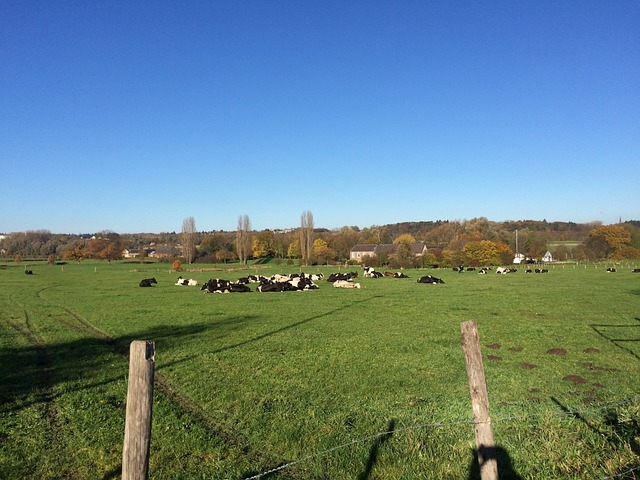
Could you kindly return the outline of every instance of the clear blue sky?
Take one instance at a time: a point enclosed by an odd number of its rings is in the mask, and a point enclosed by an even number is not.
[[[180,231],[185,217],[194,216],[198,230],[236,230],[238,215],[248,215],[255,230],[296,227],[304,210],[312,211],[316,227],[367,226],[407,221],[460,220],[483,216],[495,221],[523,219],[610,223],[640,218],[640,3],[636,1],[358,1],[58,1],[0,0],[0,172],[2,180],[1,232],[47,229],[55,233],[89,233],[107,229],[120,233]]]

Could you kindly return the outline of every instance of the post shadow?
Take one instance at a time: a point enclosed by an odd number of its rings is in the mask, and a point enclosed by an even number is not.
[[[381,446],[393,435],[395,428],[395,419],[391,419],[387,427],[387,431],[382,435],[378,437],[372,446],[370,450],[368,459],[367,464],[364,471],[358,476],[358,480],[368,480],[372,470],[374,466],[377,461],[378,453]]]
[[[522,478],[517,472],[514,467],[511,459],[506,449],[500,446],[486,447],[483,445],[480,446],[482,457],[488,459],[495,460],[497,464],[498,474],[498,478],[501,480],[522,480]],[[480,472],[480,468],[478,460],[478,449],[472,449],[471,451],[472,459],[469,468],[469,473],[468,480],[481,480]]]
[[[636,421],[627,425],[621,422],[616,411],[611,409],[603,413],[605,426],[606,425],[615,432],[613,434],[605,429],[601,428],[589,421],[577,411],[573,411],[563,404],[555,397],[550,398],[564,412],[583,422],[589,429],[606,439],[606,441],[612,444],[627,443],[632,451],[640,458],[640,443],[635,438],[640,435],[640,426]]]

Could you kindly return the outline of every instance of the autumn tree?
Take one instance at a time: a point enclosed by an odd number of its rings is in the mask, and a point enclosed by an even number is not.
[[[236,234],[236,249],[238,258],[241,263],[246,264],[249,256],[251,245],[251,236],[250,231],[251,229],[249,217],[245,214],[238,217],[238,222]]]
[[[231,261],[235,259],[236,257],[233,252],[228,249],[224,248],[220,249],[215,252],[215,259],[219,262],[227,263],[227,261]]]
[[[79,241],[69,246],[63,253],[61,258],[71,260],[78,262],[78,263],[86,257],[86,252],[84,242]]]
[[[595,229],[590,232],[590,237],[602,237],[610,248],[612,253],[631,244],[632,238],[631,233],[621,225],[610,225],[604,226]]]
[[[182,253],[186,263],[192,264],[196,256],[196,226],[194,217],[191,216],[184,219],[182,228],[181,237]]]
[[[416,240],[413,236],[413,235],[405,233],[400,235],[393,240],[393,243],[397,245],[407,245],[411,246],[412,244],[416,242]]]
[[[279,258],[286,258],[288,255],[288,248],[292,240],[293,233],[287,232],[280,232],[274,234],[271,243],[271,248],[273,255]]]
[[[502,243],[488,240],[482,240],[478,242],[471,242],[463,247],[463,252],[466,258],[466,264],[477,266],[500,265],[510,263],[513,253],[510,247]]]
[[[113,260],[118,260],[122,259],[123,243],[120,238],[112,238],[108,243],[105,248],[101,253],[103,259],[106,259],[109,263]]]
[[[232,237],[221,233],[214,233],[212,234],[205,235],[200,243],[198,251],[198,257],[212,256],[217,258],[216,254],[220,251],[230,252],[233,248]],[[229,255],[223,256],[229,261]]]
[[[591,235],[588,239],[583,242],[583,255],[585,260],[596,260],[606,258],[613,253],[613,249],[607,242],[605,237],[600,235]]]
[[[300,240],[299,236],[294,238],[290,244],[289,244],[287,252],[287,257],[292,258],[300,258],[301,254],[300,244]]]
[[[260,232],[253,238],[252,245],[252,252],[254,258],[261,258],[268,257],[272,256],[272,252],[273,234],[270,230],[265,230]]]
[[[87,242],[86,249],[86,254],[89,258],[100,259],[109,261],[122,259],[122,254],[124,247],[124,243],[118,234],[110,230],[106,230],[97,233]]]
[[[331,261],[334,260],[336,255],[334,250],[330,248],[325,240],[321,238],[317,238],[319,239],[314,240],[312,258],[319,264],[327,264]]]
[[[615,251],[612,255],[611,258],[615,260],[638,259],[640,259],[640,250],[634,247],[630,246],[623,246]]]
[[[330,239],[327,239],[327,243],[336,253],[337,258],[340,259],[346,260],[350,258],[350,253],[353,246],[359,243],[359,232],[354,228],[345,226],[334,232]]]
[[[313,215],[310,211],[304,211],[301,216],[300,239],[301,264],[308,265],[313,249],[313,232],[314,228]]]
[[[410,268],[414,266],[416,259],[412,251],[412,246],[416,241],[414,236],[408,233],[404,233],[396,237],[392,242],[397,246],[394,254],[389,256],[389,265],[393,268]]]

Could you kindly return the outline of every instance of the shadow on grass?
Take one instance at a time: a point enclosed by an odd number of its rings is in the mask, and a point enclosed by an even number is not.
[[[395,429],[395,419],[391,419],[387,427],[387,430],[385,434],[378,437],[375,442],[372,446],[370,450],[368,460],[364,471],[358,476],[358,480],[368,480],[375,465],[377,461],[379,449],[393,434]]]
[[[625,351],[638,360],[640,360],[640,355],[626,345],[633,345],[633,343],[640,343],[640,318],[636,317],[637,324],[621,324],[617,325],[611,324],[593,324],[589,326],[599,335],[617,347]],[[638,328],[638,338],[618,338],[606,334],[604,330],[611,329],[615,329],[620,328],[626,329],[631,328]]]
[[[629,419],[626,421],[622,421],[617,411],[613,408],[604,411],[603,416],[603,423],[609,428],[601,428],[597,425],[589,421],[577,411],[570,409],[553,396],[551,400],[564,412],[583,422],[589,429],[601,436],[609,443],[613,445],[618,445],[626,442],[638,458],[639,462],[636,466],[640,467],[640,443],[636,438],[640,437],[640,424],[639,419]]]
[[[28,323],[22,324],[13,321],[10,326],[24,337],[31,345],[19,348],[6,347],[0,350],[0,403],[5,411],[15,411],[39,402],[55,400],[56,396],[53,392],[57,384],[69,382],[73,384],[85,379],[94,379],[83,384],[76,390],[86,390],[110,383],[117,378],[99,378],[97,374],[112,354],[128,355],[130,342],[139,339],[152,339],[168,348],[187,336],[196,335],[216,326],[199,324],[182,327],[154,327],[116,338],[110,337],[99,338],[91,336],[65,343],[47,344],[30,327]],[[81,325],[75,325],[78,331],[87,335],[92,335]]]
[[[130,343],[135,340],[147,339],[155,341],[157,352],[179,348],[187,337],[199,335],[212,331],[224,332],[241,328],[254,317],[243,316],[232,317],[216,322],[206,322],[184,326],[154,326],[117,337],[110,337],[95,328],[83,318],[68,310],[69,315],[49,315],[43,322],[49,322],[52,329],[68,328],[81,338],[59,343],[49,342],[42,334],[30,311],[23,309],[22,318],[0,316],[0,329],[21,336],[26,346],[11,346],[0,349],[0,413],[10,415],[35,404],[43,406],[44,416],[51,415],[50,428],[45,434],[54,438],[62,433],[63,427],[55,415],[55,408],[48,408],[66,391],[89,391],[121,380],[126,374],[119,362],[114,365],[114,356],[128,357]],[[252,448],[242,434],[225,423],[224,419],[213,418],[197,404],[173,389],[156,366],[156,388],[184,412],[227,445],[236,447],[246,455],[256,464],[268,464],[274,461],[270,454]],[[219,348],[209,353],[216,353],[244,346],[297,327],[375,298],[371,297],[303,319],[235,344]],[[111,395],[100,400],[116,409],[124,410],[124,400]],[[104,479],[116,478],[122,466],[116,465],[106,472]],[[190,360],[197,355],[191,355],[183,358],[162,364],[163,368]]]
[[[498,477],[502,480],[522,480],[522,478],[516,471],[513,466],[512,461],[508,453],[504,448],[499,446],[489,447],[481,446],[480,448],[483,458],[496,461],[497,463]],[[469,469],[469,473],[468,480],[481,480],[480,467],[478,460],[478,450],[476,449],[471,450],[472,460]]]
[[[380,296],[374,296],[369,298],[357,301],[339,308],[320,314],[312,316],[282,327],[257,336],[253,338],[214,350],[212,353],[218,353],[247,345],[264,339],[269,337],[300,326],[310,322],[333,314],[343,310],[348,309],[358,304],[367,302],[379,297]]]

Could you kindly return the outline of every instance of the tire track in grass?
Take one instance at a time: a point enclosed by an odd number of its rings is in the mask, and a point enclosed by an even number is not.
[[[43,444],[48,445],[65,443],[60,416],[55,400],[53,386],[51,354],[46,345],[45,339],[33,327],[28,309],[12,296],[8,299],[20,312],[22,318],[16,319],[3,315],[1,316],[4,323],[24,338],[35,352],[36,382],[35,388],[32,387],[34,399],[31,403],[40,411],[44,420],[43,425],[43,433],[45,437]]]
[[[249,442],[245,435],[230,428],[223,423],[211,417],[196,403],[172,387],[171,383],[160,373],[156,370],[154,374],[154,387],[167,397],[182,414],[187,414],[194,422],[219,439],[224,444],[236,448],[245,455],[250,456],[260,461],[273,463],[274,459],[267,456],[265,452],[257,450],[251,447]],[[95,326],[79,313],[66,306],[48,300],[41,295],[45,288],[37,292],[37,296],[44,302],[65,312],[68,316],[57,314],[48,316],[83,334],[107,344],[114,352],[129,358],[129,346],[123,344]]]

